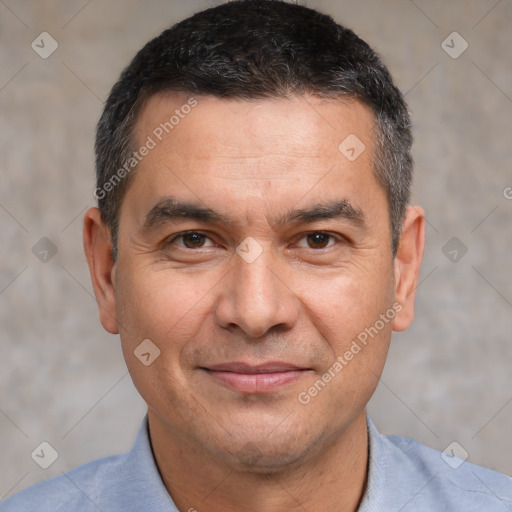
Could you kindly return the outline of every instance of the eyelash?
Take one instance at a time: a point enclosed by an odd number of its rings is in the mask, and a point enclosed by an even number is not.
[[[167,240],[164,244],[165,247],[175,244],[176,240],[182,239],[187,235],[193,234],[197,234],[205,238],[209,239],[213,242],[209,236],[204,233],[200,231],[185,231],[172,236],[172,238]],[[342,241],[342,237],[323,231],[317,231],[319,230],[305,233],[297,240],[300,241],[306,238],[311,235],[317,235],[315,234],[325,235],[334,240],[338,242]],[[336,244],[332,244],[326,246],[319,249],[308,247],[301,247],[317,251],[326,250]],[[206,247],[191,248],[183,246],[179,246],[182,249],[193,251],[204,249]],[[208,246],[207,248],[212,246]]]

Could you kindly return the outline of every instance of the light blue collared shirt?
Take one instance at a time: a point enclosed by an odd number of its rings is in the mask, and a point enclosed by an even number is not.
[[[460,460],[444,460],[439,452],[407,438],[381,435],[368,417],[369,447],[370,458],[367,490],[358,511],[363,512],[512,512],[512,478],[497,472],[465,462],[459,465]],[[42,483],[28,488],[0,503],[0,512],[178,512],[161,479],[151,448],[146,417],[142,424],[132,449],[125,454],[113,456],[94,461]],[[204,512],[208,511],[208,503],[191,503],[189,508]]]

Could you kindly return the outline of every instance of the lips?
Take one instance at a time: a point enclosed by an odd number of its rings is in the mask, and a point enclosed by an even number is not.
[[[301,370],[302,368],[287,363],[279,362],[274,362],[264,363],[257,365],[252,365],[245,363],[237,362],[235,363],[227,363],[210,366],[206,369],[213,371],[221,371],[245,374],[277,373],[281,372],[297,370]]]
[[[268,362],[261,364],[255,365],[239,362],[232,362],[215,365],[204,368],[208,375],[218,383],[230,389],[244,393],[261,394],[266,394],[278,391],[298,381],[309,369],[282,362]]]

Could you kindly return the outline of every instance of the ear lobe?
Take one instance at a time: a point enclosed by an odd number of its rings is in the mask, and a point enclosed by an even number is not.
[[[425,211],[419,206],[408,207],[402,229],[399,246],[395,258],[395,301],[403,307],[397,314],[393,322],[393,330],[398,331],[402,331],[408,328],[412,323],[414,316],[414,304],[419,274],[424,252],[425,234]]]
[[[111,239],[109,230],[103,221],[100,212],[98,208],[91,208],[84,214],[83,239],[84,249],[88,264],[92,283],[99,308],[99,313],[100,321],[105,330],[112,334],[118,334],[119,330],[117,322],[117,316],[115,304],[115,264],[113,260]]]

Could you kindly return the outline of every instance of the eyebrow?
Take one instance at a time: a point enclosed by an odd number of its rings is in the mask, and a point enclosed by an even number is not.
[[[359,227],[365,226],[365,217],[363,211],[359,208],[352,205],[348,199],[341,199],[322,203],[318,203],[307,208],[301,209],[291,210],[278,220],[278,225],[282,225],[303,222],[312,222],[329,219],[341,219],[346,220]]]
[[[158,228],[165,223],[175,221],[179,219],[190,219],[213,223],[219,223],[229,225],[234,224],[230,219],[208,207],[197,204],[182,201],[169,197],[160,201],[155,205],[151,209],[146,215],[143,226],[143,231],[150,231]]]
[[[206,206],[178,200],[172,197],[166,197],[153,206],[146,216],[143,225],[143,231],[152,231],[167,223],[182,219],[188,219],[211,223],[216,223],[231,226],[238,224],[238,222]],[[340,219],[348,221],[358,227],[365,226],[365,217],[361,209],[354,206],[346,199],[323,202],[301,209],[292,209],[277,219],[276,225],[280,227],[289,224],[312,222],[329,219]]]

